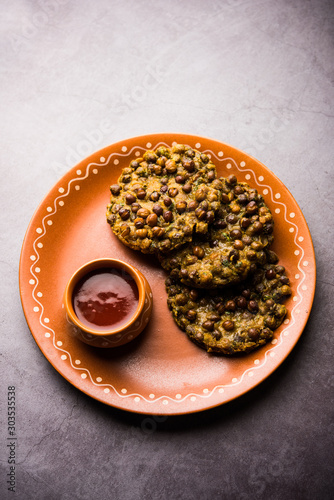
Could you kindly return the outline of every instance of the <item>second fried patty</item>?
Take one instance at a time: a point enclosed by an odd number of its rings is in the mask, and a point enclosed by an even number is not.
[[[236,176],[232,175],[227,178],[220,178],[215,185],[220,189],[222,203],[216,214],[215,219],[205,236],[195,235],[192,242],[166,255],[160,255],[159,259],[163,268],[170,272],[171,276],[190,286],[201,288],[212,288],[225,286],[243,281],[251,271],[255,270],[257,265],[265,263],[265,251],[273,241],[273,217],[263,198],[257,191],[246,183],[237,182]]]

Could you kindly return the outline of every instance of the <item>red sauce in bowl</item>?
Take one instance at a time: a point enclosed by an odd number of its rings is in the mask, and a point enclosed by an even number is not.
[[[118,329],[128,322],[134,315],[138,305],[139,295],[138,289],[135,281],[132,276],[125,271],[120,269],[108,268],[92,271],[83,277],[76,285],[74,289],[72,298],[74,311],[80,321],[87,326],[95,330],[107,331]]]

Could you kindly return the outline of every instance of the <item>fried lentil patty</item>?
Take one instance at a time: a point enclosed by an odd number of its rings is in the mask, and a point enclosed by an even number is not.
[[[107,209],[107,220],[116,236],[125,244],[131,248],[146,253],[166,253],[192,240],[193,234],[205,234],[208,230],[208,224],[214,221],[215,213],[220,205],[220,182],[216,177],[216,170],[214,165],[207,156],[187,146],[178,144],[171,148],[160,146],[155,151],[149,150],[144,153],[143,157],[131,161],[129,167],[124,168],[117,184],[111,186],[111,199]]]
[[[226,355],[231,355],[249,352],[271,340],[273,336],[273,331],[282,323],[287,311],[285,306],[281,302],[291,294],[288,277],[286,276],[284,267],[276,264],[278,259],[274,253],[270,252],[267,263],[262,266],[242,284],[223,289],[203,290],[189,287],[170,277],[166,281],[166,288],[168,295],[168,305],[178,326],[184,331],[191,340],[209,352]]]
[[[160,263],[165,270],[169,271],[172,277],[177,278],[184,284],[200,288],[212,288],[225,286],[243,281],[249,273],[255,270],[257,265],[265,263],[265,251],[273,241],[273,218],[261,195],[246,183],[237,182],[236,176],[232,175],[227,178],[221,178],[217,180],[215,185],[220,189],[222,202],[216,214],[214,222],[210,226],[208,233],[203,237],[195,235],[191,243],[166,255],[159,255]]]

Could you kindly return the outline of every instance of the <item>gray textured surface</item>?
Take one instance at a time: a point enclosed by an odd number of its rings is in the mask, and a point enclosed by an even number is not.
[[[331,246],[333,235],[333,56],[333,2],[322,0],[276,0],[139,1],[1,0],[1,14],[1,156],[1,385],[0,498],[38,499],[185,499],[328,499],[334,497],[333,346],[333,254]],[[272,169],[291,191],[303,211],[313,237],[318,267],[317,291],[310,320],[296,348],[279,369],[255,390],[231,403],[200,414],[169,418],[149,431],[143,417],[104,406],[76,390],[58,374],[40,352],[30,334],[21,309],[17,282],[20,248],[29,220],[41,199],[64,172],[93,151],[118,140],[141,134],[166,131],[182,132],[208,136],[246,150]],[[5,407],[8,384],[17,386],[17,442],[16,493],[7,492],[8,453]]]

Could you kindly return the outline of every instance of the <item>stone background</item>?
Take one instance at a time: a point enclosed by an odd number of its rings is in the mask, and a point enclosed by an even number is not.
[[[0,498],[65,500],[80,499],[150,500],[161,499],[329,499],[334,497],[333,346],[333,107],[333,24],[334,3],[330,0],[185,0],[98,0],[0,0],[1,45],[0,64],[1,86],[0,156],[1,174],[1,383]],[[304,214],[313,238],[318,266],[315,302],[307,327],[293,352],[272,376],[251,392],[230,403],[203,413],[168,418],[149,433],[143,424],[144,416],[128,413],[105,406],[84,395],[64,380],[42,355],[26,325],[19,298],[18,275],[20,249],[28,223],[42,198],[66,171],[95,150],[130,136],[169,131],[202,135],[231,144],[252,154],[275,172],[293,194]],[[16,473],[16,493],[7,492],[7,416],[5,412],[8,384],[17,386],[17,428],[19,440]]]

